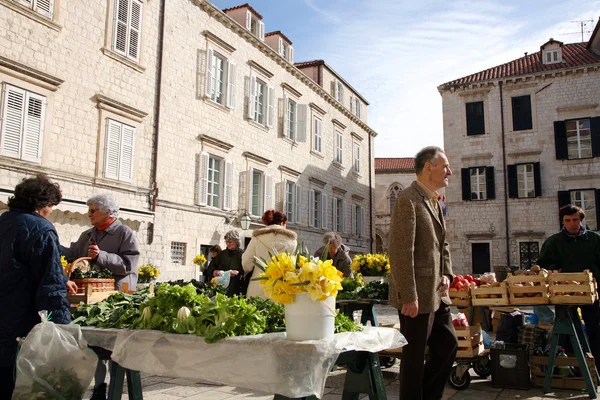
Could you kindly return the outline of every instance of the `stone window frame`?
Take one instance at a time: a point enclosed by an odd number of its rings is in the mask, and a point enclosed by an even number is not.
[[[146,59],[144,50],[147,34],[145,26],[150,11],[148,5],[149,0],[108,0],[107,14],[105,28],[105,38],[104,45],[102,49],[103,54],[110,58],[123,64],[141,73],[146,70]],[[141,18],[139,31],[140,31],[138,42],[138,58],[134,59],[126,55],[120,53],[114,48],[117,20],[116,22],[117,1],[127,1],[132,4],[135,2],[142,4],[142,9],[140,14]]]
[[[3,5],[12,10],[23,15],[28,18],[45,26],[56,31],[62,31],[62,25],[57,21],[60,21],[60,4],[61,0],[47,0],[47,4],[51,5],[51,11],[47,13],[44,11],[35,11],[34,9],[38,0],[31,0],[30,3],[25,0],[0,0],[0,5]]]

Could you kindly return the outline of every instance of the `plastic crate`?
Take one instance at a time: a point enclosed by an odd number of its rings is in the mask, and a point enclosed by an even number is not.
[[[531,385],[530,380],[529,355],[528,345],[520,344],[513,344],[507,343],[504,349],[490,348],[491,364],[491,372],[492,376],[491,381],[493,387],[517,389],[521,389],[525,390],[529,389]],[[504,356],[512,356],[516,357],[516,362],[514,368],[508,368],[500,364]]]

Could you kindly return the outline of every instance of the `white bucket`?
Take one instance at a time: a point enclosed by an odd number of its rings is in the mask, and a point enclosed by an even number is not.
[[[330,296],[324,301],[314,301],[310,299],[307,294],[297,294],[294,303],[285,305],[285,311],[287,339],[300,341],[305,340],[317,340],[333,336],[334,332],[335,314],[335,296]]]

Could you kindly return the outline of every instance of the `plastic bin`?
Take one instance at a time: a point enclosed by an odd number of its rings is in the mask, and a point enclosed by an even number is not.
[[[527,390],[531,387],[530,380],[529,356],[528,345],[524,344],[514,344],[506,343],[504,349],[490,348],[491,364],[491,382],[493,387],[503,388],[520,389]]]

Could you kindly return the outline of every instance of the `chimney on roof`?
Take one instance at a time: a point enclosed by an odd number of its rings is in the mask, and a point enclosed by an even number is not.
[[[525,52],[524,55],[526,58],[528,56],[528,52]]]

